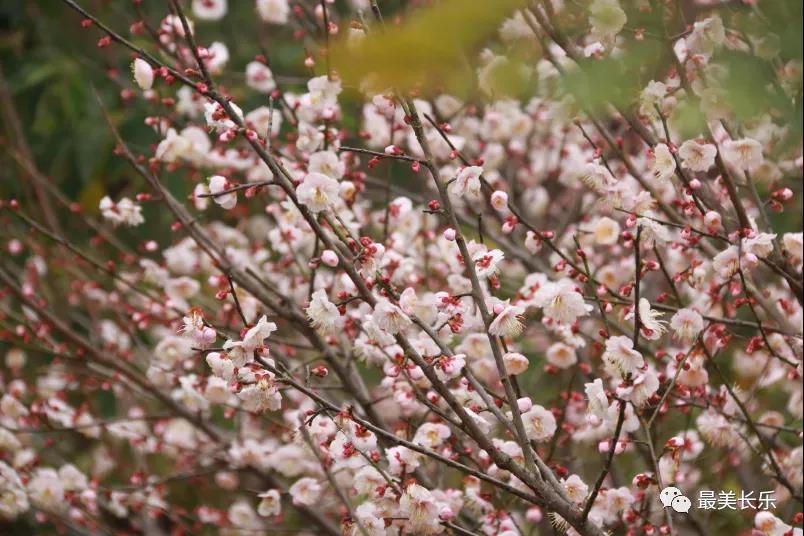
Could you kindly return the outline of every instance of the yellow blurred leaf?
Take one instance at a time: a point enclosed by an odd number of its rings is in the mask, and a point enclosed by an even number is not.
[[[475,58],[488,39],[494,35],[502,21],[524,5],[524,0],[443,0],[432,7],[421,9],[410,16],[399,26],[387,25],[383,30],[378,23],[373,24],[368,35],[358,41],[339,40],[331,49],[332,66],[336,69],[347,86],[364,87],[368,83],[375,92],[393,88],[404,91],[419,90],[427,93],[446,90],[457,95],[465,94],[474,84],[475,68],[466,61]]]
[[[90,181],[81,191],[79,195],[79,203],[84,210],[91,212],[97,212],[100,200],[106,195],[106,188],[100,179],[97,178]]]

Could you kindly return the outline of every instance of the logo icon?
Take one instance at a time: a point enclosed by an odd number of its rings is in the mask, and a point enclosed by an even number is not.
[[[672,486],[667,486],[660,493],[660,500],[665,508],[670,507],[675,511],[679,513],[688,513],[692,504],[690,499],[683,495],[681,490]]]

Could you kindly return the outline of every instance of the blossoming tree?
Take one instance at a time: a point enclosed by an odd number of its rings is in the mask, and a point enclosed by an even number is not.
[[[96,99],[104,128],[135,179],[87,211],[44,174],[17,138],[8,148],[31,189],[2,201],[4,259],[0,263],[0,337],[4,350],[0,405],[0,526],[17,533],[180,534],[184,533],[401,535],[656,534],[801,534],[802,508],[802,231],[801,52],[774,23],[800,13],[800,6],[768,0],[738,3],[630,1],[412,2],[281,0],[133,2],[116,12],[89,1],[63,0],[63,24],[81,25],[114,68],[121,99]],[[258,31],[292,43],[305,79],[285,75],[258,38],[244,62],[206,30],[225,26],[233,9],[249,9]],[[129,139],[119,131],[119,110],[134,103],[148,109],[148,139]],[[675,487],[693,503],[688,512],[662,505],[660,492]],[[713,512],[700,497],[715,490]],[[66,220],[82,232],[63,232]]]

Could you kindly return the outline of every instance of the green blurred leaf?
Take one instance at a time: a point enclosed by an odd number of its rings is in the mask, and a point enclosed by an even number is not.
[[[635,102],[640,92],[651,79],[658,78],[656,71],[662,64],[663,51],[661,45],[653,40],[640,43],[640,47],[632,49],[620,56],[601,59],[590,58],[580,60],[578,69],[568,73],[563,82],[565,91],[572,95],[583,108],[594,113],[603,112],[609,104],[621,107],[627,107]]]

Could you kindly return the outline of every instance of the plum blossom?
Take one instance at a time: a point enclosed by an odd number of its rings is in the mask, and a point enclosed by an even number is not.
[[[478,197],[481,191],[481,180],[480,178],[483,173],[483,168],[478,166],[469,166],[461,169],[457,175],[448,185],[448,190],[450,194],[456,197],[462,197],[468,194],[470,197]]]
[[[432,495],[427,489],[417,484],[412,484],[406,488],[399,501],[400,511],[408,517],[407,525],[410,532],[420,534],[432,534],[439,531],[439,524],[437,504]]]
[[[787,233],[783,235],[782,239],[785,252],[790,255],[795,262],[800,263],[804,257],[804,234],[800,232],[798,233]]]
[[[640,407],[644,406],[653,394],[657,392],[660,384],[656,373],[650,369],[636,375],[631,384],[625,387],[619,387],[617,390],[618,395],[621,399],[631,401],[635,406]]]
[[[485,248],[479,248],[473,255],[472,259],[475,264],[475,269],[476,273],[479,278],[486,278],[494,276],[500,271],[500,264],[504,258],[504,254],[501,250],[495,249],[489,250],[485,250]]]
[[[756,167],[762,163],[763,157],[761,144],[756,140],[749,138],[744,138],[737,140],[727,140],[723,145],[723,155],[726,160],[742,170],[749,170]]]
[[[449,427],[443,424],[435,423],[425,423],[420,426],[415,435],[412,441],[415,443],[431,449],[441,446],[451,435]]]
[[[305,176],[304,180],[297,186],[296,191],[299,201],[311,211],[315,213],[320,212],[335,204],[338,199],[339,185],[336,180],[321,173],[315,172],[311,172]]]
[[[553,413],[538,405],[534,405],[531,409],[521,415],[527,437],[532,440],[539,442],[552,438],[556,431],[557,424]]]
[[[137,226],[144,223],[145,219],[142,215],[142,207],[126,197],[121,198],[118,202],[113,202],[107,195],[101,199],[99,207],[104,218],[110,221],[115,225]]]
[[[443,355],[435,362],[435,370],[437,375],[441,381],[446,381],[458,377],[466,364],[466,356],[463,354],[455,354],[450,356]]]
[[[313,293],[312,298],[309,305],[305,311],[313,326],[323,334],[328,335],[334,335],[339,329],[342,323],[341,315],[337,308],[328,298],[324,290],[319,290]]]
[[[510,375],[517,375],[521,374],[527,370],[530,361],[523,354],[516,352],[509,352],[503,355],[503,361],[505,365],[506,372]]]
[[[387,300],[381,300],[375,305],[373,317],[378,326],[389,334],[394,335],[408,328],[412,323],[409,317],[396,305]]]
[[[193,146],[192,141],[188,138],[180,134],[174,128],[169,128],[164,139],[159,144],[155,153],[155,158],[166,163],[172,163],[187,156],[191,153]]]
[[[292,498],[294,504],[309,506],[314,506],[319,499],[323,491],[323,488],[316,478],[304,477],[299,479],[289,488],[289,492]]]
[[[526,311],[523,307],[508,304],[504,306],[502,310],[494,319],[489,326],[489,333],[507,338],[515,336],[520,334],[524,327],[519,317]]]
[[[346,168],[345,163],[338,158],[337,154],[331,151],[320,151],[310,155],[308,167],[309,171],[322,174],[335,179],[339,179],[343,178]]]
[[[264,314],[254,326],[248,330],[242,340],[242,349],[246,352],[251,352],[263,345],[265,339],[278,329],[276,324],[268,321],[266,316]]]
[[[795,535],[801,533],[801,529],[795,529],[768,511],[758,511],[754,517],[754,525],[759,533],[766,536],[784,536],[792,533]]]
[[[223,18],[227,12],[227,0],[193,0],[192,5],[192,9],[195,16],[200,20],[214,21]]]
[[[640,352],[634,350],[632,339],[626,336],[613,336],[606,339],[605,350],[602,357],[607,372],[613,376],[621,379],[626,377],[635,373],[644,366],[644,359]]]
[[[13,468],[0,460],[0,519],[7,521],[12,521],[29,509],[30,505],[24,486],[18,474]]]
[[[618,222],[608,217],[604,216],[596,221],[592,232],[596,243],[600,245],[611,245],[616,244],[619,238],[621,229]]]
[[[36,470],[32,478],[27,484],[27,491],[32,504],[36,507],[49,512],[58,512],[63,511],[66,507],[64,500],[64,496],[65,490],[62,482],[58,474],[54,469],[48,468],[41,468]]]
[[[646,247],[652,247],[656,244],[662,245],[670,241],[671,237],[670,233],[666,227],[650,218],[642,217],[637,219],[637,224],[641,229],[641,243],[645,244]]]
[[[656,180],[661,182],[669,180],[674,174],[676,170],[676,162],[670,148],[665,144],[661,143],[656,145],[653,150],[653,165],[651,171],[652,175]]]
[[[236,127],[235,119],[242,122],[243,118],[243,113],[240,107],[233,102],[229,102],[228,107],[235,113],[235,118],[231,118],[227,110],[220,104],[216,102],[209,102],[204,104],[204,115],[208,126],[212,129],[223,131],[227,131]]]
[[[264,22],[280,25],[287,23],[290,15],[290,8],[288,0],[256,0],[256,8],[259,15]]]
[[[577,357],[576,349],[562,342],[556,342],[549,347],[546,352],[546,358],[548,363],[561,369],[566,369],[577,363],[578,358]]]
[[[756,256],[758,258],[766,258],[773,252],[774,246],[774,241],[777,235],[775,234],[763,233],[759,233],[750,238],[744,239],[743,246],[745,251]]]
[[[658,340],[666,331],[666,322],[659,319],[665,314],[652,308],[650,302],[644,298],[640,298],[637,308],[640,322],[640,332],[642,336],[649,340]],[[634,313],[633,309],[626,318],[634,318]]]
[[[704,319],[698,312],[693,309],[688,308],[684,308],[677,311],[670,320],[670,326],[673,336],[684,342],[689,343],[693,341],[704,328]]]
[[[246,83],[253,89],[262,93],[269,93],[276,89],[276,84],[271,69],[263,63],[256,61],[252,61],[247,64],[246,69]]]
[[[558,322],[569,324],[573,323],[580,317],[589,313],[593,308],[585,303],[583,296],[578,290],[576,283],[567,278],[554,282],[545,283],[534,295],[533,302],[536,306],[542,308],[545,316]]]
[[[706,172],[714,165],[717,149],[711,144],[705,143],[701,143],[695,140],[687,140],[678,148],[678,154],[681,159],[683,167],[695,172]]]
[[[233,188],[225,177],[218,175],[214,175],[208,179],[208,187],[210,195],[214,196],[213,198],[214,202],[226,210],[230,210],[236,206],[237,202],[237,192],[225,193]]]
[[[281,499],[279,490],[275,489],[273,489],[257,494],[260,499],[257,512],[260,516],[267,517],[276,516],[281,513]]]

